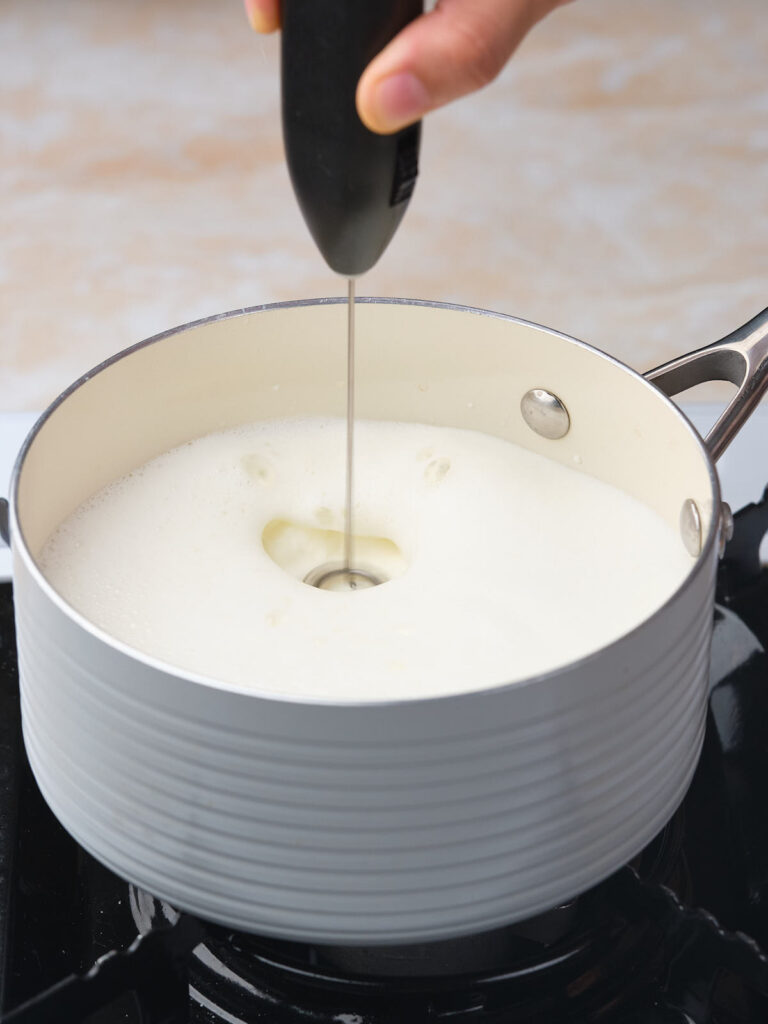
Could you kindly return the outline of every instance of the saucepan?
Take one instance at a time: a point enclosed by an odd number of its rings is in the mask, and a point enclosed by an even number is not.
[[[768,386],[768,310],[727,338],[641,376],[611,357],[566,335],[504,315],[436,303],[374,299],[358,302],[358,410],[366,418],[439,424],[484,431],[573,466],[641,498],[678,531],[691,565],[684,581],[665,603],[623,636],[576,662],[534,678],[442,697],[355,702],[284,698],[257,689],[246,690],[166,665],[104,634],[64,601],[42,574],[36,559],[47,537],[86,497],[148,459],[193,437],[253,420],[299,415],[343,415],[345,307],[340,300],[288,303],[229,313],[167,332],[114,357],[78,381],[45,412],[27,439],[15,467],[9,509],[25,744],[35,777],[54,813],[80,844],[125,879],[203,918],[267,936],[336,944],[398,944],[444,939],[513,923],[564,901],[595,884],[635,855],[669,819],[686,792],[700,752],[705,722],[715,570],[730,525],[713,464]],[[738,391],[705,442],[667,396],[709,379],[730,379]]]

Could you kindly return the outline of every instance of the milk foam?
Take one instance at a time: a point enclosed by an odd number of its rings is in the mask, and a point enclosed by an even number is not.
[[[471,431],[425,425],[360,421],[356,427],[355,532],[386,545],[368,558],[392,559],[386,584],[354,593],[329,593],[300,582],[306,562],[331,560],[343,525],[344,421],[320,418],[264,422],[198,439],[159,457],[98,493],[60,526],[41,552],[41,568],[58,592],[90,621],[129,645],[180,668],[259,691],[357,701],[411,698],[481,689],[542,673],[587,655],[629,631],[662,604],[681,583],[692,565],[677,535],[655,512],[617,489],[502,440]],[[263,544],[287,523],[286,556]]]

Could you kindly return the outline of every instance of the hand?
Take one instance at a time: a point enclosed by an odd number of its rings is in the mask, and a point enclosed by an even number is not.
[[[488,84],[495,78],[529,30],[548,13],[569,0],[438,0],[436,7],[411,23],[391,41],[364,71],[358,85],[356,99],[359,116],[370,130],[384,134],[391,133],[417,120],[428,112]],[[280,0],[244,0],[249,19],[255,31],[267,33],[280,28]]]

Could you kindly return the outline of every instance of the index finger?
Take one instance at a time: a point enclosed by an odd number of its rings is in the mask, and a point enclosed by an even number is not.
[[[259,33],[270,33],[280,28],[281,21],[280,0],[244,0],[245,11],[252,28]]]

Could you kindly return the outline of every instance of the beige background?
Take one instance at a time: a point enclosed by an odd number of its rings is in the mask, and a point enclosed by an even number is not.
[[[768,22],[763,0],[578,0],[539,26],[498,81],[482,93],[428,119],[424,136],[421,180],[403,227],[378,267],[360,282],[359,292],[457,301],[509,312],[571,332],[642,368],[720,336],[768,304]],[[39,409],[79,374],[114,351],[167,327],[227,309],[279,299],[341,293],[340,282],[325,268],[302,223],[283,167],[278,112],[277,40],[252,35],[236,0],[6,0],[0,12],[0,410]]]

